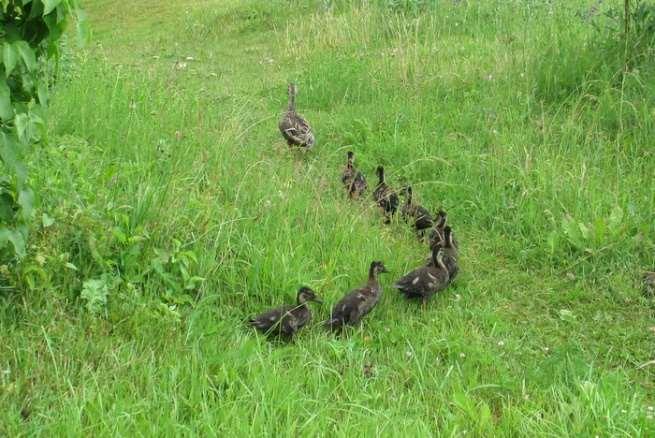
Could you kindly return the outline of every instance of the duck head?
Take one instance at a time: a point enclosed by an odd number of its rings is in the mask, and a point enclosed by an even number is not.
[[[383,273],[387,273],[389,272],[385,266],[382,261],[373,261],[370,266],[369,275],[370,277],[374,277],[378,274]]]
[[[436,217],[435,226],[440,229],[441,229],[446,225],[447,217],[447,213],[443,210],[441,209],[437,212]]]
[[[403,189],[403,193],[405,194],[406,198],[406,202],[408,205],[412,203],[412,198],[413,194],[412,187],[409,185]]]
[[[322,301],[311,288],[304,286],[299,288],[297,298],[298,304],[304,304],[311,301],[318,303],[322,303]]]
[[[378,179],[380,184],[384,182],[384,170],[383,166],[378,166],[376,170],[376,175],[377,173]]]
[[[444,228],[444,243],[445,247],[451,248],[454,247],[452,231],[452,229],[449,225]]]
[[[347,167],[351,168],[353,164],[354,158],[354,152],[350,151],[348,151],[347,154]]]

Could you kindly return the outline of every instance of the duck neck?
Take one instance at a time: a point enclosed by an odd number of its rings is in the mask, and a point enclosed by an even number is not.
[[[408,206],[412,204],[412,191],[413,190],[409,189],[407,191],[406,205],[408,205]]]
[[[431,256],[434,266],[438,267],[440,266],[440,262],[438,254],[440,251],[438,244],[437,246],[432,249],[432,256]]]
[[[294,89],[290,87],[288,94],[288,111],[291,112],[295,112],[295,91]]]
[[[385,177],[384,176],[384,171],[382,170],[381,169],[378,173],[378,185],[380,185],[384,184]]]
[[[434,266],[442,270],[447,272],[447,269],[443,261],[443,258],[441,253],[440,252],[437,256],[438,251],[433,251],[433,258]]]
[[[377,274],[375,270],[375,266],[371,266],[369,270],[368,280],[368,284],[371,285],[377,285],[378,281],[377,276]]]

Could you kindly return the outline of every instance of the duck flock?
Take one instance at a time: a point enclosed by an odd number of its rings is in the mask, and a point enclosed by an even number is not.
[[[414,229],[421,240],[427,241],[431,254],[425,263],[397,280],[394,285],[406,298],[419,300],[425,305],[430,297],[447,288],[455,278],[459,270],[458,259],[458,245],[451,228],[447,223],[447,214],[441,209],[434,216],[424,207],[414,202],[411,185],[404,188],[399,192],[405,197],[405,202],[401,207],[398,192],[385,182],[384,167],[378,166],[376,172],[379,181],[371,195],[385,217],[385,223],[389,223],[400,207],[400,214]],[[350,291],[332,307],[330,318],[322,324],[331,330],[339,331],[345,327],[359,324],[362,319],[373,310],[379,301],[383,289],[378,279],[379,274],[388,272],[382,261],[373,261],[370,265],[367,283]],[[272,309],[251,318],[248,324],[265,334],[289,339],[311,321],[311,311],[308,306],[309,302],[322,302],[315,291],[303,285],[298,291],[296,303]],[[308,151],[315,145],[315,137],[307,120],[295,111],[295,99],[298,90],[294,83],[288,85],[288,108],[279,124],[279,129],[290,147],[297,147]],[[365,175],[354,166],[354,152],[348,150],[346,164],[340,178],[348,197],[352,200],[363,198],[368,189]]]

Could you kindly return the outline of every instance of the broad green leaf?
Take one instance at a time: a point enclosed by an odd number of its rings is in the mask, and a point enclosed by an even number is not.
[[[14,136],[0,131],[0,160],[14,173],[18,185],[21,186],[25,183],[27,176],[25,165],[19,160],[20,152],[19,145],[18,145]]]
[[[17,162],[16,149],[16,145],[10,136],[3,132],[0,135],[0,159],[12,170],[16,169]]]
[[[93,314],[98,314],[104,309],[107,303],[107,297],[109,292],[108,281],[104,276],[98,279],[91,279],[84,282],[80,297],[86,302],[86,307],[89,312]]]
[[[29,14],[26,18],[26,21],[33,21],[42,17],[43,15],[43,10],[44,6],[42,0],[23,0],[23,4],[30,3],[32,4],[29,10]]]
[[[0,248],[6,247],[7,243],[11,243],[14,249],[14,252],[19,259],[25,256],[25,240],[22,234],[18,230],[5,227],[0,227]]]
[[[21,40],[14,43],[16,48],[28,70],[32,71],[36,68],[37,64],[36,63],[36,57],[33,49],[29,45],[26,41]]]
[[[35,140],[39,140],[40,139],[45,128],[45,124],[42,118],[37,114],[31,111],[29,114],[21,113],[15,116],[14,122],[18,139],[25,144]]]
[[[87,22],[86,15],[83,10],[78,10],[76,16],[76,31],[79,46],[85,46],[89,39],[89,35],[88,26]]]
[[[19,192],[18,199],[18,204],[21,208],[20,212],[23,219],[25,221],[29,220],[32,216],[34,204],[34,195],[31,189],[24,189]]]
[[[43,83],[40,83],[37,88],[38,99],[40,104],[44,107],[47,107],[48,103],[48,89],[47,84]]]
[[[10,120],[14,116],[13,109],[11,103],[11,93],[8,85],[7,84],[6,79],[2,76],[0,76],[0,119],[4,121]]]
[[[61,2],[61,0],[42,0],[44,7],[43,15],[47,15],[53,11]]]
[[[18,55],[15,49],[11,43],[5,42],[3,45],[3,63],[5,67],[5,73],[8,77],[15,67],[18,60]]]
[[[47,228],[51,226],[55,223],[55,219],[51,217],[46,213],[44,212],[42,215],[42,224],[44,228]]]
[[[17,134],[19,141],[27,142],[28,127],[29,119],[27,114],[23,113],[16,115],[14,121],[15,126]]]
[[[0,191],[0,223],[8,223],[13,222],[15,214],[15,205],[14,200],[10,194],[5,192],[4,193]],[[2,245],[0,242],[0,248]]]

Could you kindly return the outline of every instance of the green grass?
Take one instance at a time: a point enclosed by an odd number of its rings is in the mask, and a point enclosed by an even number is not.
[[[41,201],[27,259],[0,269],[0,435],[107,435],[358,436],[495,435],[528,436],[654,436],[655,366],[641,366],[653,358],[655,305],[640,295],[639,273],[655,265],[655,153],[655,64],[646,62],[624,76],[612,41],[581,18],[588,2],[529,2],[523,1],[431,2],[391,2],[246,0],[106,2],[87,0],[85,5],[94,33],[90,47],[80,56],[68,55],[51,103],[48,139],[31,155],[31,178]],[[372,202],[349,203],[342,192],[338,178],[349,148],[373,185],[375,165],[385,164],[394,187],[411,182],[422,205],[446,209],[461,245],[461,277],[425,309],[401,299],[389,284],[427,257],[427,252],[401,221],[385,226]],[[315,309],[315,323],[327,317],[330,303],[365,280],[367,265],[376,258],[393,271],[383,277],[384,297],[362,326],[339,338],[310,326],[290,345],[271,343],[244,327],[243,320],[253,313],[292,299],[299,284],[317,289],[327,304]],[[308,155],[287,150],[276,128],[289,79],[299,83],[299,109],[314,125],[319,143]],[[107,305],[93,315],[82,296],[103,297],[88,281],[105,285]]]

